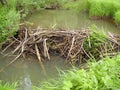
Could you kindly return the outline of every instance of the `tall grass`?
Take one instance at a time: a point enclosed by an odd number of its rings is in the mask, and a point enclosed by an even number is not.
[[[118,13],[120,10],[120,0],[79,0],[73,1],[75,0],[70,0],[63,3],[65,4],[62,4],[62,7],[65,9],[72,9],[79,12],[79,11],[84,10],[88,11],[89,13],[90,18],[91,16],[94,17],[94,16],[97,17],[95,16],[100,17],[109,17],[115,19],[115,21],[120,23],[119,18],[120,20]]]
[[[66,9],[70,9],[74,10],[78,12],[82,10],[85,10],[86,8],[87,0],[79,0],[73,1],[75,0],[70,0],[68,1],[63,4],[63,8]]]
[[[19,25],[20,15],[14,8],[3,7],[1,8],[0,9],[0,42],[2,42],[3,41],[9,37],[13,36],[18,29],[19,26],[18,23]]]
[[[116,22],[120,22],[120,11],[117,11],[115,14],[114,18]]]
[[[18,83],[12,83],[14,84],[7,83],[3,84],[1,80],[0,82],[0,90],[16,90],[17,84]]]
[[[83,45],[84,49],[86,52],[87,54],[88,52],[88,56],[91,56],[91,54],[95,56],[93,57],[97,59],[101,57],[99,57],[100,52],[99,47],[100,49],[100,46],[106,42],[107,42],[107,35],[97,27],[94,25],[93,24],[90,28],[90,35],[87,37],[86,37]]]
[[[89,11],[89,15],[92,16],[106,17],[110,17],[114,18],[116,22],[120,22],[119,19],[120,19],[118,15],[118,13],[120,10],[120,0],[87,0],[87,10]]]
[[[110,17],[108,16],[113,16],[117,9],[116,5],[114,4],[118,1],[114,0],[115,1],[111,0],[88,0],[87,4],[88,2],[88,6],[89,14],[91,16],[101,16],[104,17],[102,16]]]
[[[107,35],[102,31],[94,25],[93,24],[90,28],[90,36],[88,37],[86,37],[86,39],[84,43],[84,49],[85,47],[86,51],[91,51],[88,49],[92,48],[91,49],[98,47],[103,43],[107,41]],[[90,42],[91,45],[89,45]]]
[[[92,60],[95,62],[89,62],[88,61],[88,65],[89,69],[85,70],[86,69],[76,69],[70,70],[66,73],[62,73],[64,74],[60,77],[60,79],[55,81],[54,83],[50,83],[48,82],[42,85],[40,88],[34,89],[32,90],[119,90],[120,88],[120,77],[119,79],[120,75],[120,55],[116,55],[118,56],[114,56],[113,58],[107,57],[103,59],[98,62],[96,62],[94,61],[96,60]]]

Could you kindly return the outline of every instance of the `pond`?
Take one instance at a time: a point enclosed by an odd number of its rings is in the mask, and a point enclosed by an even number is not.
[[[20,81],[20,83],[25,83],[24,80],[25,79],[30,80],[30,83],[32,83],[32,85],[37,85],[41,84],[45,81],[50,80],[54,78],[56,78],[60,75],[57,73],[61,70],[66,70],[70,69],[71,65],[67,64],[64,63],[64,59],[58,56],[51,56],[51,60],[49,61],[44,62],[44,68],[45,66],[46,75],[38,62],[38,59],[35,57],[29,57],[25,59],[21,58],[20,58],[15,62],[6,68],[5,67],[4,71],[0,72],[0,80],[13,82],[14,81]],[[15,58],[13,57],[9,57],[11,56],[6,57],[2,56],[4,55],[0,55],[0,68],[4,67],[4,66],[10,62],[10,60],[12,60]],[[29,79],[28,77],[29,75]]]
[[[36,27],[41,26],[39,27],[48,28],[54,28],[52,27],[67,29],[74,30],[88,27],[94,24],[95,25],[102,30],[108,31],[116,33],[120,33],[119,28],[116,27],[112,20],[108,19],[109,20],[93,20],[89,19],[88,13],[87,15],[86,12],[81,12],[77,13],[73,11],[67,10],[40,10],[42,11],[38,11],[29,15],[25,20],[25,21],[33,23],[33,26]]]
[[[26,83],[26,79],[27,80],[29,84],[37,85],[43,83],[44,81],[57,78],[59,76],[58,72],[60,71],[58,70],[67,70],[71,68],[71,65],[67,64],[64,63],[64,59],[58,56],[51,56],[51,60],[50,61],[46,61],[44,64],[46,71],[47,74],[45,75],[43,70],[41,68],[39,63],[36,57],[32,57],[32,56],[25,59],[24,58],[20,58],[15,62],[7,68],[2,72],[0,74],[0,80],[6,81],[10,81],[12,82],[16,80],[21,82],[22,83]],[[52,28],[56,27],[57,28],[70,29],[74,30],[88,27],[94,24],[99,28],[102,30],[109,31],[114,33],[118,33],[120,32],[118,28],[109,20],[90,20],[87,14],[84,12],[74,13],[76,12],[65,10],[42,10],[35,12],[28,16],[25,20],[26,22],[30,22],[33,23],[33,28],[40,26],[40,27],[47,28]],[[13,57],[5,57],[2,55],[0,55],[0,68],[4,67],[4,66],[11,61],[8,61],[13,59]],[[23,90],[25,89],[21,89],[19,90]]]

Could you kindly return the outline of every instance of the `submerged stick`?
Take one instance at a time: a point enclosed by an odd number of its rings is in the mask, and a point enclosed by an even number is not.
[[[16,42],[14,40],[13,42],[9,44],[6,48],[2,50],[1,54],[2,54],[10,47]]]
[[[20,44],[16,47],[14,51],[12,51],[12,55],[13,54],[18,50],[19,50],[22,45],[22,42],[20,42]]]
[[[44,56],[48,58],[48,60],[50,60],[50,56],[48,50],[46,42],[47,39],[44,39],[43,43],[44,51]]]
[[[9,63],[4,67],[1,69],[0,68],[0,72],[1,72],[10,65],[18,59],[22,54],[21,52],[20,54]]]
[[[39,50],[37,44],[35,44],[35,48],[37,57],[39,61],[40,65],[43,70],[45,75],[47,76],[47,74],[44,66],[42,62]],[[35,40],[35,37],[32,38]]]
[[[19,46],[12,52],[14,54],[21,46],[21,50],[19,51],[21,51],[19,55],[17,55],[17,58],[16,56],[13,60],[0,70],[0,72],[1,72],[10,65],[14,62],[23,54],[25,46],[25,44],[28,40],[27,39],[27,29],[24,30],[26,30],[25,37],[23,42],[20,42]],[[10,43],[10,45],[11,45],[11,44]]]

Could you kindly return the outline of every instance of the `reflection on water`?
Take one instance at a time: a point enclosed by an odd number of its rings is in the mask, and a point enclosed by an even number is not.
[[[32,86],[32,84],[31,79],[29,74],[27,74],[19,80],[19,84],[17,88],[17,90],[31,90]]]
[[[30,86],[31,84],[36,85],[43,83],[43,81],[49,80],[54,78],[54,79],[58,77],[59,76],[58,73],[58,69],[63,70],[67,70],[72,66],[68,65],[65,65],[64,63],[64,59],[61,58],[57,56],[52,56],[50,61],[48,61],[45,63],[44,64],[46,70],[47,76],[45,75],[43,70],[41,69],[40,64],[39,64],[37,59],[34,57],[30,57],[25,60],[22,58],[21,58],[17,61],[12,64],[12,65],[7,68],[2,72],[0,74],[0,80],[2,80],[6,82],[6,81],[10,81],[12,82],[16,80],[20,82],[18,83],[23,86],[20,88],[30,88]],[[13,60],[11,59],[13,58],[7,57],[0,56],[0,68],[1,68],[7,64],[9,60]],[[26,89],[24,90],[28,90],[30,89]]]
[[[119,31],[117,27],[109,20],[108,21],[102,20],[91,20],[88,18],[88,14],[84,13],[85,12],[76,13],[72,11],[66,10],[42,10],[37,12],[36,12],[30,15],[26,18],[26,22],[27,21],[35,24],[33,25],[37,27],[38,26],[39,26],[47,28],[57,27],[58,28],[74,29],[76,29],[85,28],[90,26],[94,24],[100,28],[101,30],[106,29],[104,30],[110,31],[116,33],[120,32]]]

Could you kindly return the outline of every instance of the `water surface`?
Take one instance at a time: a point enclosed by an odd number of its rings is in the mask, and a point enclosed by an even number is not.
[[[88,14],[84,12],[80,12],[78,13],[73,11],[65,10],[42,10],[38,11],[30,15],[26,18],[26,21],[33,23],[34,27],[40,26],[41,27],[46,28],[50,28],[54,27],[68,29],[74,29],[74,30],[88,27],[94,24],[95,25],[99,28],[100,28],[100,30],[110,31],[111,32],[118,33],[120,32],[119,30],[111,20],[93,20],[89,19],[89,18]]]
[[[90,20],[87,14],[83,12],[78,13],[72,12],[74,11],[62,10],[40,10],[28,16],[26,19],[27,22],[30,22],[34,24],[34,28],[39,26],[45,28],[55,28],[53,27],[59,28],[70,29],[74,30],[88,27],[94,24],[101,30],[109,31],[115,33],[119,33],[119,29],[111,22],[103,20]],[[36,57],[30,57],[25,59],[23,58],[18,59],[18,60],[8,67],[2,72],[0,74],[0,80],[2,80],[6,82],[11,81],[11,82],[17,80],[18,82],[18,80],[24,83],[24,81],[28,80],[30,82],[34,85],[37,85],[43,83],[44,81],[57,78],[59,76],[58,71],[58,69],[67,70],[72,66],[64,64],[64,59],[58,56],[52,56],[50,61],[45,62],[44,65],[46,70],[47,76],[45,75],[43,70],[41,69],[40,65],[37,60]],[[4,67],[6,64],[10,62],[10,60],[13,60],[13,57],[5,57],[2,55],[0,55],[0,68]]]
[[[0,80],[3,80],[4,82],[8,81],[6,82],[11,81],[9,82],[17,81],[21,81],[23,83],[24,79],[26,79],[26,78],[31,80],[31,83],[34,85],[42,84],[45,81],[57,78],[59,75],[59,70],[68,70],[71,66],[67,64],[64,63],[64,59],[58,56],[52,56],[50,61],[48,61],[44,62],[44,66],[46,70],[46,74],[47,74],[46,76],[43,70],[38,62],[39,61],[35,58],[37,57],[30,57],[25,59],[21,58],[20,58],[12,64],[5,69],[4,70],[4,71],[0,73]],[[0,56],[0,68],[4,67],[4,66],[10,62],[10,60],[13,60],[13,57],[5,57],[1,55]],[[29,75],[29,78],[28,77]]]

